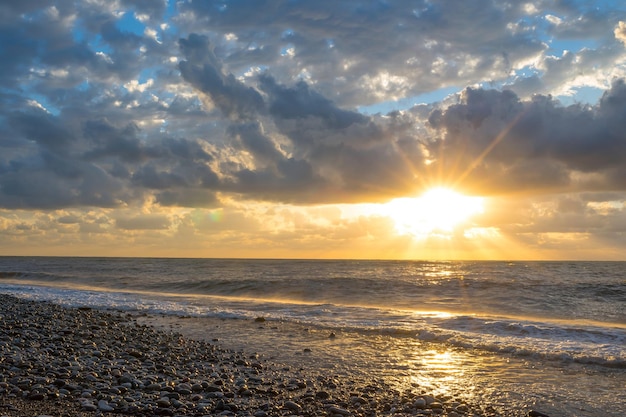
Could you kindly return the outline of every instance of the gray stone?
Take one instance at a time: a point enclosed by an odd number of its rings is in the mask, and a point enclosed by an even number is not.
[[[336,406],[332,406],[328,407],[328,412],[334,414],[336,414],[344,416],[350,416],[351,414],[351,412],[350,411],[340,407]]]
[[[413,407],[418,409],[422,409],[426,408],[426,400],[423,398],[418,398],[414,401],[413,406]]]
[[[288,400],[289,401],[285,401],[284,406],[287,409],[293,412],[299,413],[302,411],[302,407],[298,404],[292,401]]]
[[[325,400],[329,398],[330,398],[330,394],[326,391],[318,391],[315,395],[317,399]]]
[[[97,408],[105,412],[111,412],[115,410],[115,408],[110,405],[106,400],[103,399],[98,401],[98,405]]]
[[[95,404],[88,402],[81,404],[82,409],[86,411],[97,411],[98,409],[98,408]]]
[[[157,406],[163,408],[167,408],[171,406],[171,403],[169,399],[165,398],[161,398],[156,401]]]

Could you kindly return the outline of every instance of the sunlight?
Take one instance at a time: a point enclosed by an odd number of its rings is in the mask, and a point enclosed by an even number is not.
[[[483,198],[465,196],[450,189],[439,187],[431,189],[419,197],[411,198],[397,198],[384,205],[381,213],[392,218],[399,233],[422,237],[434,234],[448,234],[453,231],[456,226],[465,221],[474,215],[483,212]]]
[[[414,372],[410,378],[412,383],[421,387],[426,387],[431,391],[439,395],[449,395],[460,381],[465,380],[464,363],[466,359],[458,353],[450,350],[428,349],[428,345],[422,345],[409,365],[412,369],[419,369],[419,372]]]

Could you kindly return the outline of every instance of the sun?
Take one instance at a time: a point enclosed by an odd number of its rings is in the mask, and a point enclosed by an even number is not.
[[[450,234],[454,228],[474,215],[478,214],[483,212],[483,197],[466,196],[448,188],[436,187],[427,191],[419,197],[413,197],[397,198],[383,205],[383,214],[393,219],[398,233],[412,235],[416,237],[426,237],[433,234]]]

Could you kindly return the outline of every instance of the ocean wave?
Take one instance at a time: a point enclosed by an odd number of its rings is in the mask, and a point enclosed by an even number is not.
[[[438,343],[460,348],[565,363],[569,362],[622,369],[626,368],[626,327],[612,327],[608,325],[588,325],[575,320],[565,321],[533,320],[503,317],[483,317],[479,315],[459,315],[429,311],[421,312],[354,306],[345,306],[328,303],[298,303],[232,298],[199,297],[187,294],[165,294],[142,292],[106,291],[65,288],[42,285],[28,285],[9,283],[13,279],[22,275],[4,272],[7,282],[0,282],[0,292],[37,300],[44,300],[71,307],[88,306],[101,309],[109,309],[186,317],[211,317],[227,319],[253,319],[262,315],[268,320],[281,320],[306,325],[360,333],[365,336],[411,337],[427,343]]]
[[[45,272],[25,271],[0,271],[0,280],[25,280],[35,282],[40,282],[43,284],[48,284],[56,282],[70,281],[68,276]]]

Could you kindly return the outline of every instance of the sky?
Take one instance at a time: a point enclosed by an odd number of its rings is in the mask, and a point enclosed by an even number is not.
[[[180,0],[19,0],[0,3],[0,255],[207,257],[265,258],[626,260],[626,4],[622,1],[476,1]]]

